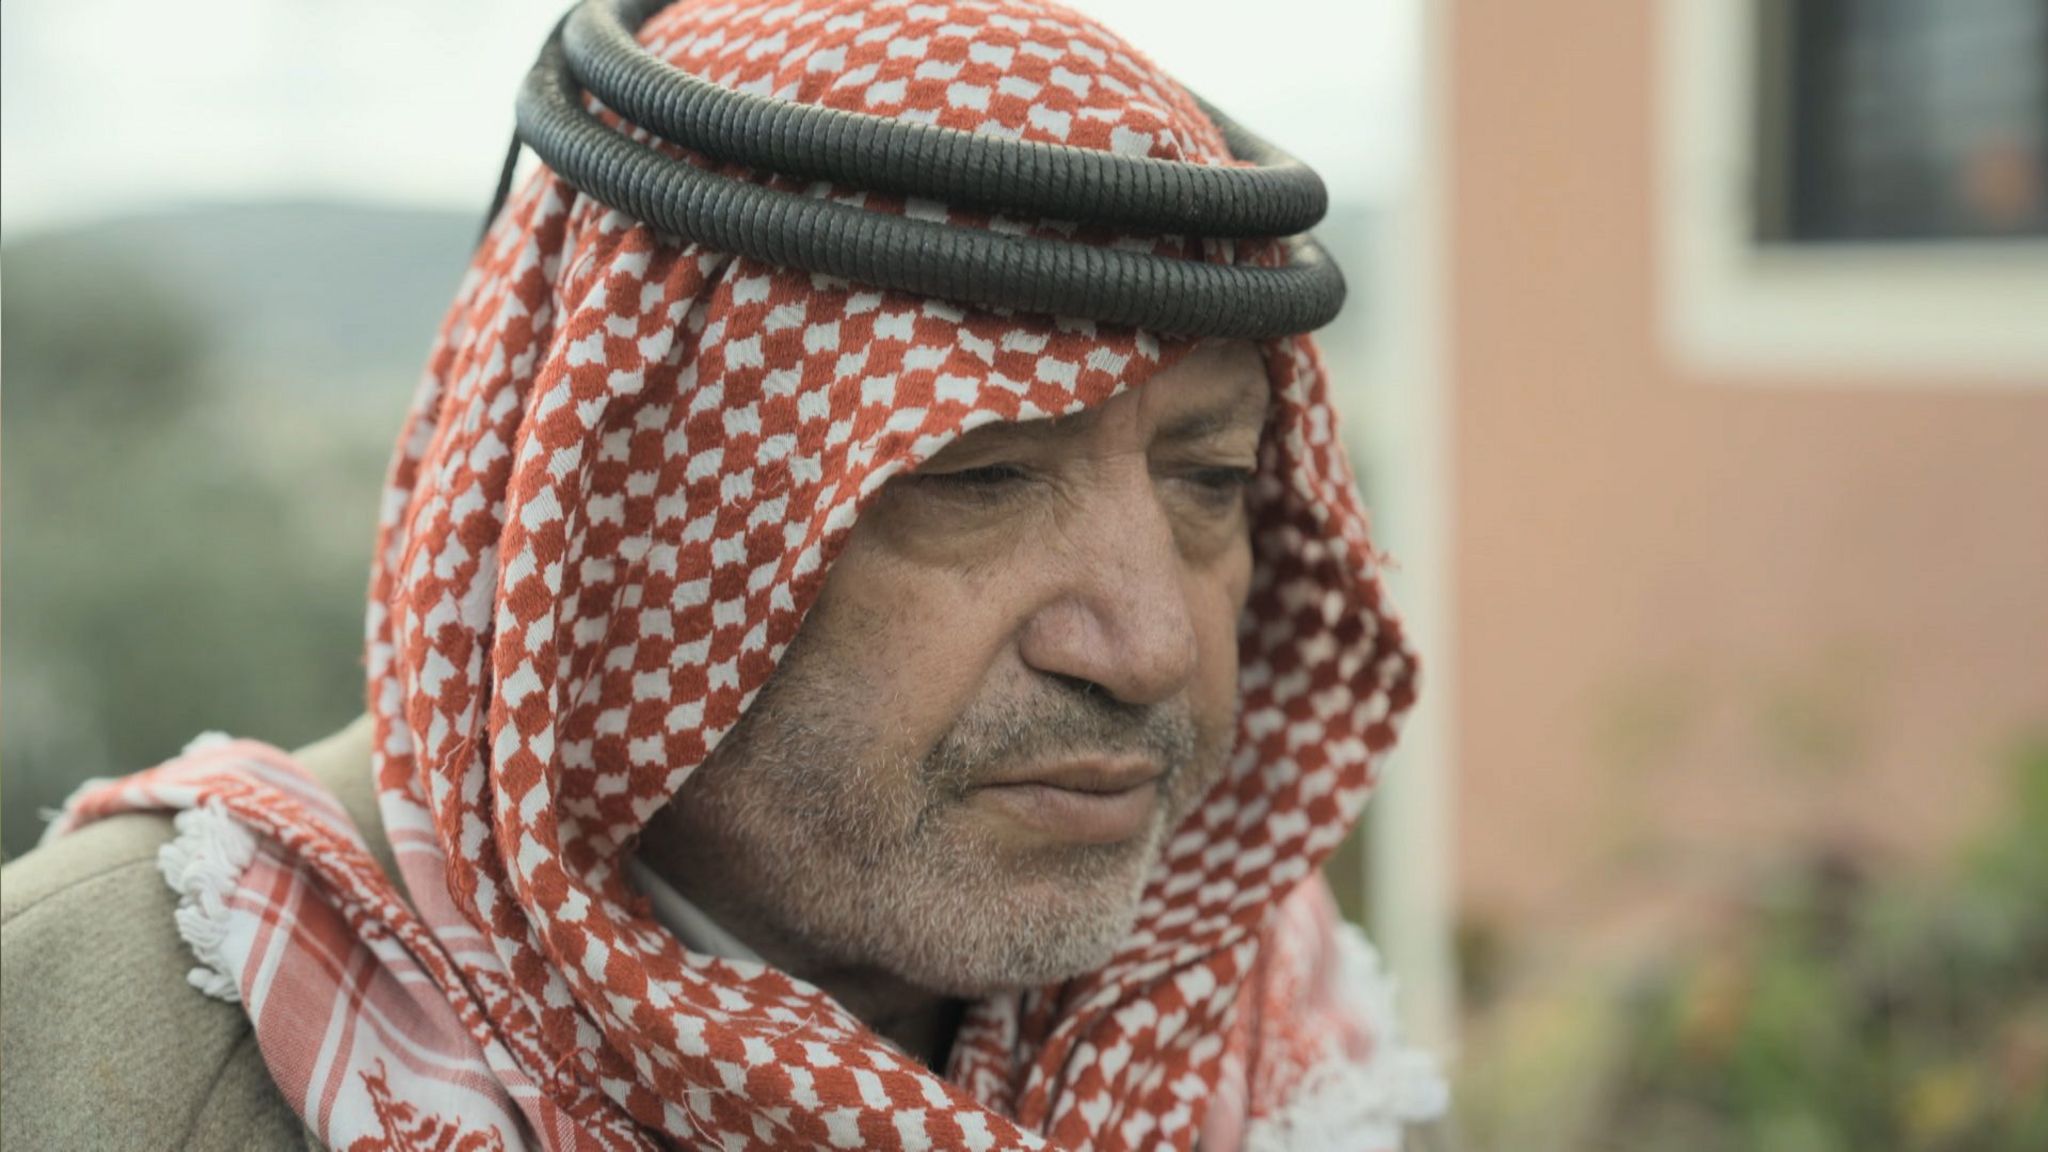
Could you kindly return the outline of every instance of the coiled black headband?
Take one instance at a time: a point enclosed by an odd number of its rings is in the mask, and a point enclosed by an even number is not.
[[[1242,169],[1157,160],[997,137],[739,93],[690,75],[644,49],[631,31],[670,0],[582,0],[552,33],[518,95],[516,135],[490,215],[503,205],[521,141],[576,189],[667,234],[769,263],[974,306],[1088,319],[1174,335],[1266,339],[1313,330],[1335,317],[1345,293],[1342,275],[1305,229],[1323,216],[1327,195],[1314,172],[1202,103],[1235,157],[1257,165]],[[583,106],[584,89],[626,119],[674,144],[752,169],[1020,215],[1158,232],[1234,237],[1284,237],[1281,267],[1222,265],[965,228],[887,214],[735,180],[674,158],[615,131]]]

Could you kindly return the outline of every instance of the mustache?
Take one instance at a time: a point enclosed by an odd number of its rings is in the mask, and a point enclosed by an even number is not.
[[[1088,758],[1144,756],[1162,767],[1168,784],[1196,757],[1198,734],[1186,700],[1166,704],[1131,704],[1115,700],[1094,686],[1050,689],[1024,700],[1012,698],[971,709],[954,723],[920,762],[920,774],[929,785],[945,794],[960,797],[1012,766],[1027,763]]]

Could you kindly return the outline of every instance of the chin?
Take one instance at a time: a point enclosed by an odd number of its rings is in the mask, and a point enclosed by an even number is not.
[[[973,998],[1058,984],[1103,967],[1131,935],[1151,855],[1127,846],[1110,861],[1097,851],[1090,867],[1029,867],[1007,872],[991,869],[977,878],[984,883],[951,882],[912,927],[895,935],[893,955],[878,958],[901,979],[949,997]]]

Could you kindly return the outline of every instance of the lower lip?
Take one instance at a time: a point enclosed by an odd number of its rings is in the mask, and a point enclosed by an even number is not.
[[[978,790],[1014,821],[1050,836],[1077,843],[1106,844],[1125,842],[1147,830],[1159,795],[1157,782],[1148,782],[1118,792],[1086,792],[1037,783],[990,785]]]

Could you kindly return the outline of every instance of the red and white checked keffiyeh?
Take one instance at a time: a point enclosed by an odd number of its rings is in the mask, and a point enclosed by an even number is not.
[[[1413,696],[1413,661],[1383,594],[1314,344],[1299,337],[1265,347],[1276,407],[1250,496],[1256,573],[1241,640],[1239,739],[1226,775],[1170,839],[1144,894],[1137,928],[1106,968],[1063,985],[972,1005],[943,1076],[926,1070],[811,987],[761,965],[688,953],[653,917],[623,871],[638,832],[733,725],[775,668],[856,520],[881,486],[978,424],[1072,414],[1139,385],[1188,349],[1129,329],[974,312],[667,242],[542,172],[503,211],[463,281],[402,434],[385,496],[367,626],[379,801],[408,895],[380,874],[339,805],[285,755],[255,742],[220,742],[75,800],[64,827],[131,808],[183,808],[166,862],[202,988],[244,1004],[277,1085],[327,1144],[339,1148],[959,1147],[1392,1147],[1401,1121],[1438,1106],[1441,1088],[1394,1040],[1386,987],[1365,947],[1338,927],[1317,870],[1354,822]],[[1223,143],[1179,87],[1114,37],[1070,11],[1028,0],[684,2],[650,20],[641,38],[680,66],[742,91],[1016,137],[1209,163],[1225,162]],[[912,215],[1215,260],[1269,258],[1263,250],[1020,221],[773,179],[780,187]]]

